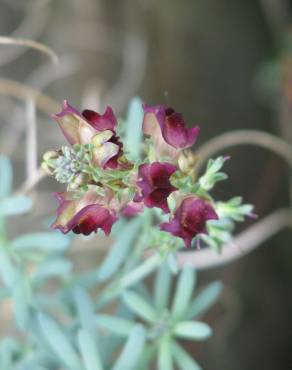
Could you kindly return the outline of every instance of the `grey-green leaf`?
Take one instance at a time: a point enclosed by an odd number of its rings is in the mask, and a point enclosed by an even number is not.
[[[132,331],[123,349],[114,366],[112,370],[133,370],[137,368],[140,356],[142,352],[144,346],[145,340],[145,331],[142,325],[136,325]]]
[[[190,300],[194,289],[196,276],[193,268],[189,266],[183,267],[183,269],[179,277],[175,294],[172,309],[172,315],[175,320],[177,320],[184,316],[184,313],[187,311]]]
[[[117,239],[101,266],[98,274],[100,281],[104,281],[110,278],[117,270],[127,257],[131,245],[136,237],[142,224],[144,220],[143,217],[138,217],[131,221],[125,226],[123,230],[119,235]]]
[[[159,312],[160,311],[167,307],[169,299],[171,284],[171,280],[172,276],[167,263],[163,263],[157,272],[156,276],[155,285],[155,302],[156,308]]]
[[[202,314],[212,306],[218,299],[222,291],[223,286],[221,282],[217,281],[208,285],[201,293],[197,295],[193,302],[191,304],[187,312],[187,318],[193,318],[198,316]]]
[[[86,370],[103,370],[103,368],[100,356],[96,345],[92,338],[91,334],[86,331],[87,330],[80,329],[78,333],[78,343],[79,347],[82,357],[84,365]]]
[[[13,173],[11,163],[9,159],[6,156],[0,155],[0,198],[2,198],[6,197],[10,194],[12,186],[13,177]]]
[[[24,252],[35,249],[39,249],[49,251],[62,251],[68,248],[70,244],[70,238],[66,235],[62,234],[58,232],[40,232],[36,233],[31,233],[22,235],[16,239],[11,242],[12,248],[19,252]]]
[[[74,292],[74,296],[75,302],[77,308],[79,320],[83,329],[84,329],[89,333],[91,333],[93,338],[95,337],[96,331],[93,324],[94,320],[94,306],[92,301],[90,297],[84,289],[80,287],[76,287]]]
[[[172,348],[172,342],[170,337],[166,335],[165,335],[160,339],[159,344],[158,351],[157,366],[157,370],[173,370]]]
[[[197,363],[180,345],[174,341],[172,346],[172,350],[175,361],[180,369],[183,370],[202,370],[200,366]]]
[[[0,214],[6,216],[10,216],[19,215],[28,212],[32,207],[32,202],[31,198],[28,197],[23,195],[18,195],[14,196],[11,196],[6,198],[0,199]]]
[[[212,329],[206,324],[201,322],[195,321],[182,321],[184,322],[180,322],[175,325],[174,332],[177,337],[188,339],[199,340],[204,340],[208,338],[212,335]]]
[[[38,320],[42,333],[54,354],[70,369],[74,370],[78,370],[82,369],[82,366],[78,356],[75,350],[65,335],[57,324],[53,319],[48,316],[44,314],[39,314]]]
[[[133,329],[135,325],[135,323],[123,318],[113,316],[104,314],[100,314],[95,316],[95,321],[98,327],[108,330],[113,333],[122,336],[126,337],[130,334]]]
[[[128,291],[123,294],[123,300],[128,307],[139,316],[147,321],[154,322],[157,318],[157,314],[147,301],[144,300],[140,295],[136,293],[131,291]]]
[[[139,158],[140,151],[141,149],[142,129],[143,115],[144,117],[141,98],[135,97],[130,101],[126,123],[126,134],[124,142],[125,149],[129,153],[131,158],[135,159]]]

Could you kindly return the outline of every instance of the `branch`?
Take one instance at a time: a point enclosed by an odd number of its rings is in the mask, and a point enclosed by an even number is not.
[[[177,253],[177,259],[179,266],[189,265],[198,269],[204,269],[216,267],[236,260],[246,255],[278,232],[287,227],[292,227],[292,213],[290,209],[280,209],[253,225],[241,233],[231,242],[223,246],[221,254],[217,254],[210,248],[201,250],[197,250],[189,252],[181,252]]]

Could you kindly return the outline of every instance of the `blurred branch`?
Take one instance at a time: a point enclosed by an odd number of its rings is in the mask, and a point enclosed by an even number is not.
[[[292,148],[287,142],[280,138],[271,134],[265,132],[254,130],[238,130],[225,133],[214,138],[208,141],[204,144],[198,149],[199,160],[197,166],[197,172],[205,162],[216,153],[225,149],[229,147],[240,145],[252,145],[260,147],[272,151],[284,159],[292,169]]]
[[[34,89],[31,87],[16,81],[0,78],[0,94],[17,98],[21,100],[27,100],[30,96],[35,102],[37,107],[44,113],[50,115],[54,112],[58,111],[61,108],[58,102]]]
[[[26,103],[26,127],[27,131],[26,136],[26,176],[28,180],[33,179],[37,171],[37,136],[36,117],[36,113],[35,104],[33,100],[29,99]]]
[[[19,38],[15,38],[3,36],[0,36],[0,44],[3,45],[9,45],[22,46],[34,49],[39,51],[47,55],[51,58],[54,63],[58,63],[58,58],[55,52],[51,49],[45,45],[41,43],[29,39]]]
[[[280,209],[253,225],[238,235],[232,242],[227,244],[222,247],[222,254],[216,254],[213,250],[209,249],[198,250],[189,252],[179,252],[177,255],[177,259],[180,266],[190,265],[198,269],[204,269],[216,267],[236,260],[244,256],[249,253],[264,242],[283,229],[287,227],[292,227],[292,213],[290,209]]]
[[[47,25],[50,14],[50,9],[49,5],[50,1],[43,1],[36,0],[27,2],[27,15],[23,19],[18,28],[13,31],[9,36],[9,37],[13,39],[23,38],[34,40],[38,39],[43,31]],[[26,49],[23,45],[18,48],[13,48],[7,49],[5,53],[1,53],[0,58],[0,65],[2,66],[10,62],[20,56]]]
[[[40,168],[39,167],[32,177],[26,179],[16,192],[16,194],[27,194],[32,190],[33,190],[36,185],[43,179],[48,175]]]

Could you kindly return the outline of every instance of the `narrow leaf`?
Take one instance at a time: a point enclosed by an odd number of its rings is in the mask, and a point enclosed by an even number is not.
[[[202,340],[204,340],[208,338],[212,335],[212,329],[206,324],[201,322],[195,321],[184,321],[176,324],[174,331],[176,335],[176,336],[187,339]]]
[[[79,318],[81,324],[83,329],[88,332],[92,334],[94,339],[95,332],[95,329],[93,325],[94,319],[94,307],[90,297],[89,296],[85,290],[80,287],[77,287],[74,292],[74,296],[77,309]]]
[[[157,272],[156,276],[155,287],[155,300],[156,308],[159,312],[160,311],[168,306],[169,297],[171,285],[171,277],[172,277],[167,263],[164,263]]]
[[[188,308],[189,303],[194,289],[195,283],[195,272],[193,268],[187,266],[183,268],[183,269],[179,277],[175,294],[172,309],[172,314],[175,319],[179,319],[184,316],[184,314]]]
[[[9,195],[11,191],[13,175],[12,168],[10,160],[6,157],[2,155],[0,155],[0,198],[5,197]]]
[[[132,331],[123,349],[114,366],[112,370],[136,370],[139,362],[139,359],[143,349],[145,341],[145,331],[142,325],[136,325]]]
[[[23,251],[24,252],[35,249],[40,249],[50,251],[62,251],[68,248],[70,244],[70,239],[69,237],[58,232],[40,232],[38,233],[31,233],[22,235],[16,239],[12,241],[11,245],[15,250],[19,252]]]
[[[175,361],[177,364],[180,370],[202,370],[200,366],[197,363],[180,345],[174,341],[173,343],[172,350]]]
[[[171,345],[171,340],[168,336],[164,335],[159,342],[158,354],[157,365],[157,370],[173,370],[172,350]]]
[[[105,259],[102,264],[99,271],[99,277],[100,281],[108,280],[117,270],[127,257],[132,244],[138,233],[141,226],[143,222],[143,217],[138,217],[127,224],[119,235],[116,241]]]
[[[83,360],[84,364],[86,370],[103,370],[103,368],[100,356],[97,349],[96,345],[93,340],[91,334],[86,331],[81,329],[78,333],[78,343]]]
[[[45,279],[53,277],[60,277],[68,275],[71,272],[72,268],[72,262],[64,259],[57,259],[53,260],[49,260],[49,261],[42,264],[33,275],[33,278],[37,280],[41,279]]]
[[[44,337],[49,345],[51,349],[58,358],[70,369],[78,370],[82,369],[81,364],[76,352],[67,338],[60,328],[54,320],[48,316],[44,314],[39,314],[38,319],[41,330]]]
[[[128,291],[123,294],[123,300],[127,306],[139,316],[147,321],[153,322],[157,319],[157,315],[154,309],[149,305],[147,301],[144,300],[141,296],[134,292]]]
[[[189,318],[193,318],[198,316],[202,314],[212,306],[218,299],[222,291],[223,286],[221,282],[217,281],[208,285],[201,293],[197,295],[193,302],[191,304],[187,312],[187,317]]]
[[[126,134],[124,142],[125,147],[126,151],[130,154],[130,157],[138,160],[141,148],[142,130],[142,125],[144,113],[143,114],[142,101],[137,97],[131,100],[129,105],[128,114],[126,121]]]
[[[19,196],[13,196],[1,199],[0,202],[0,214],[1,214],[5,216],[10,216],[19,215],[28,212],[32,207],[32,201],[29,197],[21,195],[17,195]]]
[[[128,336],[131,332],[135,326],[135,324],[129,320],[122,318],[104,314],[100,314],[95,316],[95,321],[97,325],[98,326],[102,328],[110,331],[115,334],[122,336]]]

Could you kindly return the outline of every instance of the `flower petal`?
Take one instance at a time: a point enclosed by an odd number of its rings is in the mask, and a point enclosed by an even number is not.
[[[82,114],[86,119],[95,129],[99,131],[110,130],[114,131],[116,127],[117,123],[117,120],[115,116],[111,107],[107,107],[103,115],[100,114],[94,111],[88,109],[83,111]]]

